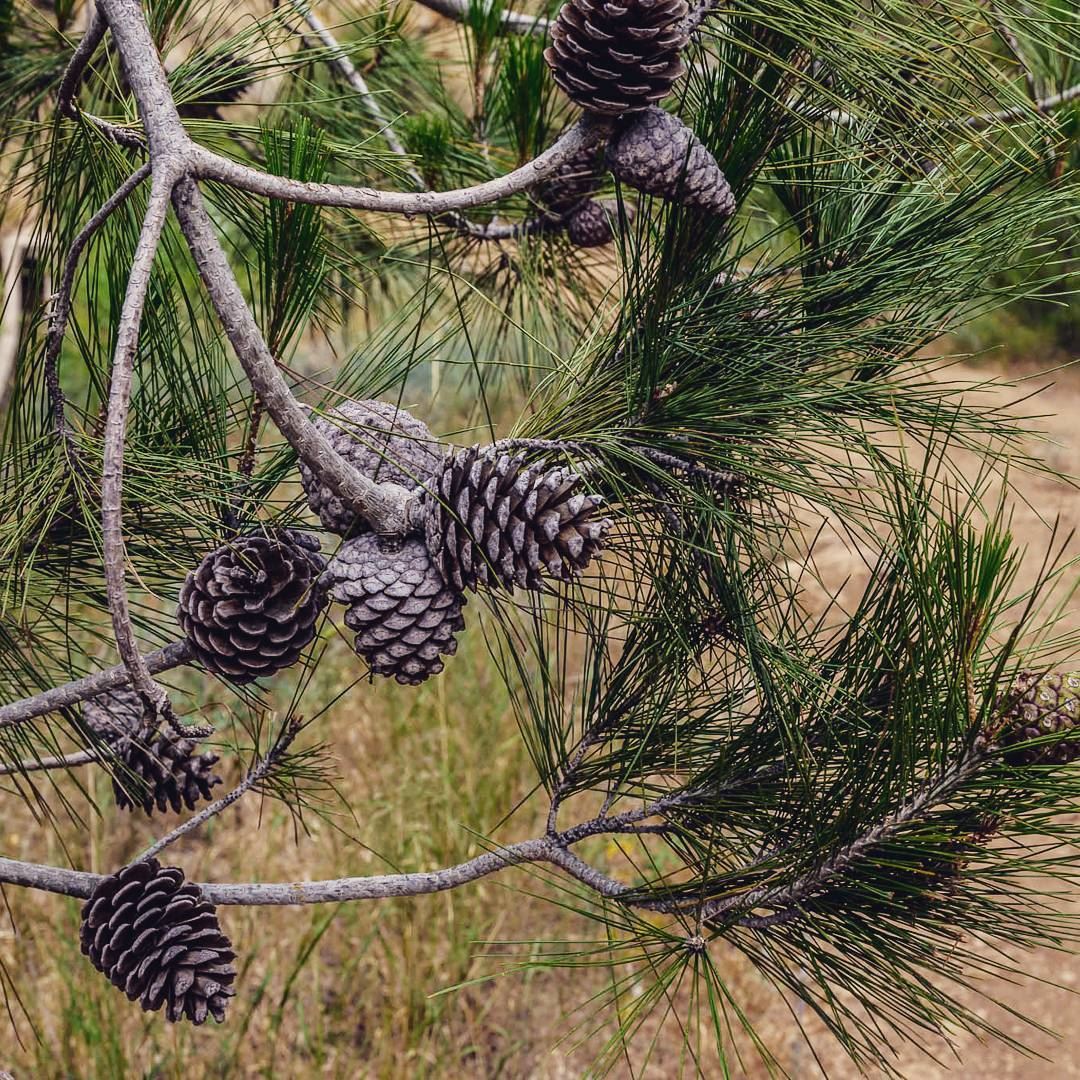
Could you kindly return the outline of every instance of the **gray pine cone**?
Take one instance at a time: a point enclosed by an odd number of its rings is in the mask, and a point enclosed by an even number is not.
[[[605,169],[600,146],[595,144],[584,148],[561,166],[554,174],[535,189],[535,196],[540,203],[553,214],[563,215],[580,206],[600,189]]]
[[[117,806],[124,811],[140,807],[149,817],[156,807],[159,812],[193,810],[201,799],[210,800],[213,787],[223,782],[212,768],[219,760],[218,754],[208,751],[197,753],[196,743],[164,726],[155,733],[147,729],[141,697],[132,689],[122,688],[88,699],[82,706],[82,723],[111,766],[113,792]]]
[[[439,467],[444,452],[425,423],[390,403],[374,400],[348,401],[313,419],[313,425],[327,437],[338,453],[365,475],[378,482],[392,482],[411,489],[422,485]],[[367,531],[367,524],[301,461],[299,467],[302,484],[309,504],[327,530],[345,536]]]
[[[215,909],[204,897],[197,884],[186,883],[182,869],[161,866],[155,858],[137,862],[101,880],[83,908],[80,930],[80,947],[91,963],[131,1000],[139,1000],[144,1011],[164,1010],[170,1023],[185,1018],[199,1026],[210,1016],[222,1023],[230,998],[234,995],[235,953],[227,936],[221,930]]]
[[[1027,670],[1021,673],[1008,694],[1002,700],[1002,743],[1007,747],[1006,760],[1013,765],[1049,765],[1068,764],[1080,758],[1080,672],[1041,674]],[[1034,745],[1021,745],[1037,739],[1047,740]],[[1054,739],[1047,738],[1055,735],[1061,737]]]
[[[734,196],[716,160],[696,136],[682,121],[659,108],[653,107],[628,119],[607,146],[606,161],[613,174],[623,183],[645,193],[699,208],[722,217],[729,217],[735,210]]]
[[[207,669],[235,683],[243,684],[291,666],[315,636],[317,620],[327,601],[320,577],[326,561],[318,553],[318,540],[294,530],[285,530],[273,536],[255,534],[236,538],[206,556],[195,570],[189,573],[180,593],[177,618],[197,657]]]
[[[601,496],[579,492],[581,477],[562,468],[546,469],[542,463],[527,466],[523,457],[499,452],[498,447],[470,447],[449,455],[440,476],[424,496],[427,547],[447,584],[458,590],[478,586],[541,589],[543,572],[565,582],[577,575],[601,548],[612,521],[600,516]]]
[[[105,692],[83,702],[81,706],[81,720],[89,736],[98,744],[112,748],[122,745],[126,740],[137,737],[146,726],[145,711],[142,699],[136,691],[126,687]]]
[[[462,613],[467,598],[444,583],[422,540],[408,539],[396,547],[369,533],[344,542],[328,566],[332,599],[349,606],[344,621],[356,634],[354,650],[367,661],[373,674],[394,678],[400,683],[413,686],[444,670],[441,656],[455,654],[457,646],[455,635],[464,628]]]
[[[576,246],[586,248],[602,246],[614,240],[617,209],[614,203],[589,200],[571,215],[567,223],[567,234],[571,242]]]
[[[645,109],[668,95],[674,82],[686,71],[679,54],[688,39],[683,23],[688,11],[686,0],[567,0],[551,28],[551,44],[543,53],[557,85],[575,102],[588,111],[613,116]]]

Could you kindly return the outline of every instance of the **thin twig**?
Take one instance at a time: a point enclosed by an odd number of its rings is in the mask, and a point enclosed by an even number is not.
[[[0,763],[0,775],[22,774],[37,771],[67,769],[83,765],[102,761],[102,757],[96,750],[88,749],[80,751],[73,752],[68,755],[26,759],[18,762]]]
[[[978,738],[972,747],[953,763],[935,782],[926,784],[920,792],[854,841],[835,852],[824,862],[794,881],[782,886],[767,886],[707,903],[700,907],[700,918],[713,919],[737,912],[740,918],[746,918],[755,908],[766,907],[779,911],[795,907],[822,889],[826,884],[883,842],[930,809],[947,799],[986,762],[990,750],[984,739]]]
[[[338,454],[326,437],[311,422],[287,386],[240,289],[194,183],[186,180],[178,186],[174,199],[178,220],[210,299],[242,366],[263,404],[301,459],[329,486],[349,504],[358,507],[377,532],[398,536],[407,532],[416,497],[396,484],[374,482],[361,474]]]
[[[53,297],[44,351],[44,375],[57,435],[67,450],[70,462],[77,460],[73,434],[66,420],[66,399],[60,383],[57,365],[71,311],[74,280],[82,252],[92,237],[150,174],[152,166],[147,162],[129,176],[86,223],[72,242],[64,261],[58,289]]]
[[[196,814],[157,840],[137,857],[134,862],[144,861],[155,856],[167,847],[185,835],[201,826],[236,802],[246,793],[262,781],[277,765],[303,726],[300,718],[295,718],[285,726],[279,737],[261,760],[254,765],[237,785],[223,797],[209,804]]]
[[[107,25],[101,9],[95,4],[91,13],[89,25],[74,52],[62,77],[57,97],[57,107],[61,115],[77,120],[81,118],[86,120],[117,144],[134,148],[146,148],[142,136],[90,114],[84,113],[78,108],[75,97],[88,64],[104,37]]]
[[[119,654],[130,674],[132,687],[180,734],[202,735],[212,733],[212,729],[185,732],[173,713],[165,690],[153,680],[140,653],[131,618],[126,589],[126,547],[123,535],[122,503],[124,455],[127,423],[140,325],[154,260],[168,211],[176,175],[170,172],[154,176],[146,213],[132,262],[120,316],[112,367],[105,433],[101,491],[102,536],[107,600]]]
[[[504,31],[518,35],[545,35],[549,32],[552,21],[540,16],[532,16],[511,11],[504,11],[501,16],[501,24]],[[468,0],[417,0],[421,5],[458,22],[464,22],[469,12]]]

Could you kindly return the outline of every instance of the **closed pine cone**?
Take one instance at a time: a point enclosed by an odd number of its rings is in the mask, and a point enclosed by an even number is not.
[[[83,723],[104,756],[108,756],[113,778],[113,791],[117,806],[122,809],[141,807],[149,817],[155,808],[163,813],[170,809],[178,814],[184,807],[192,811],[201,799],[208,800],[212,797],[212,788],[223,781],[212,769],[220,757],[209,750],[198,754],[195,741],[178,735],[167,725],[154,733],[147,727],[141,698],[134,690],[122,688],[88,699],[82,706]]]
[[[401,684],[416,685],[443,670],[442,656],[455,654],[457,646],[455,635],[464,628],[462,610],[467,600],[459,591],[446,587],[423,542],[412,537],[395,546],[371,534],[366,534],[344,542],[328,567],[333,599],[349,606],[344,618],[347,626],[356,632],[355,652],[367,661],[373,674],[395,678]]]
[[[588,248],[606,245],[614,239],[613,223],[617,220],[617,209],[614,203],[588,200],[572,214],[567,223],[567,234],[571,242],[578,247]]]
[[[1006,760],[1012,765],[1045,765],[1068,764],[1080,757],[1080,732],[1077,727],[1080,716],[1080,673],[1047,674],[1025,671],[1020,674],[1009,692],[1002,700],[1004,711],[1001,718],[1002,742],[1007,747]],[[1037,739],[1046,739],[1050,735],[1067,736],[1072,733],[1074,737],[1062,737],[1028,746],[1018,745]]]
[[[316,632],[316,622],[327,601],[320,578],[324,565],[317,540],[291,529],[272,536],[257,534],[239,537],[208,554],[194,571],[190,572],[180,593],[177,618],[199,661],[209,670],[239,685],[274,673],[295,663]]]
[[[336,451],[364,475],[377,482],[390,482],[412,489],[422,485],[440,466],[443,450],[426,425],[406,411],[386,402],[374,400],[346,402],[313,419],[313,424],[330,442]],[[299,468],[302,484],[309,504],[327,530],[346,536],[368,531],[367,523],[304,464],[300,462]]]
[[[541,589],[543,573],[561,581],[571,581],[600,549],[612,522],[600,514],[601,496],[579,492],[581,477],[562,468],[547,469],[541,464],[526,466],[524,458],[500,452],[497,447],[469,447],[448,456],[441,475],[425,495],[426,535],[428,548],[446,583],[459,590],[478,586]]]
[[[644,109],[666,97],[675,81],[686,71],[679,53],[688,40],[683,23],[689,9],[685,0],[567,0],[551,28],[551,44],[543,54],[558,86],[583,109],[612,117]]]
[[[195,883],[186,883],[182,869],[161,866],[155,858],[131,864],[101,881],[83,908],[79,945],[92,964],[131,1000],[139,1000],[144,1011],[164,1010],[171,1023],[184,1018],[199,1026],[211,1015],[219,1023],[224,1020],[229,1000],[234,994],[235,953],[227,936],[221,930],[215,910]]]
[[[613,174],[623,183],[645,193],[699,208],[722,217],[729,217],[735,210],[734,196],[716,160],[698,138],[681,120],[659,108],[653,107],[628,119],[607,146],[606,161]]]
[[[582,149],[557,169],[555,173],[536,188],[535,193],[537,200],[553,214],[564,215],[580,206],[601,188],[604,169],[600,145],[594,144]]]

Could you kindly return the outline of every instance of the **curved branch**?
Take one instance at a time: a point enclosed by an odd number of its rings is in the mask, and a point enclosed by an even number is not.
[[[393,483],[377,483],[362,475],[336,452],[327,438],[313,425],[288,388],[244,298],[194,183],[186,180],[178,186],[173,200],[177,217],[211,301],[229,339],[255,391],[281,431],[303,461],[345,501],[359,510],[377,532],[390,535],[405,533],[409,529],[413,494]]]
[[[53,298],[53,307],[50,313],[44,352],[44,366],[46,387],[54,415],[56,433],[73,456],[72,435],[65,416],[66,400],[60,385],[57,365],[71,310],[74,279],[82,252],[92,237],[131,194],[152,173],[149,161],[132,173],[86,223],[73,241],[66,255],[58,288]]]
[[[75,101],[75,96],[89,62],[103,39],[107,25],[100,8],[94,5],[87,29],[75,50],[63,75],[57,96],[57,107],[61,115],[71,119],[84,118],[117,144],[135,148],[145,148],[142,136],[90,114],[82,113]]]
[[[549,32],[552,20],[539,16],[532,16],[511,11],[504,11],[501,15],[502,29],[507,32],[518,35],[528,35],[532,34],[545,35]],[[444,16],[463,23],[468,13],[469,7],[467,0],[417,0],[421,5]]]
[[[133,687],[168,718],[169,710],[166,693],[154,681],[139,650],[131,620],[126,588],[126,550],[123,534],[122,507],[123,470],[127,419],[140,325],[155,256],[168,211],[175,177],[171,172],[154,175],[148,206],[133,259],[120,316],[110,384],[104,440],[104,458],[101,489],[102,534],[107,598],[119,654],[130,675]]]
[[[489,204],[525,191],[552,175],[576,154],[606,137],[611,125],[606,118],[586,115],[565,132],[554,144],[533,160],[505,175],[470,187],[440,192],[389,192],[371,188],[301,181],[273,175],[223,157],[194,144],[190,144],[194,174],[200,178],[214,180],[259,195],[293,202],[410,215],[436,216]]]
[[[21,724],[55,711],[74,705],[103,693],[131,685],[129,669],[122,663],[113,667],[0,707],[0,729]],[[194,655],[190,644],[185,640],[179,640],[141,658],[146,669],[153,676],[190,662]]]

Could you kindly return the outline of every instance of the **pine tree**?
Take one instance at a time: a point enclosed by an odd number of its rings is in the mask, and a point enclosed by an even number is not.
[[[767,981],[814,1013],[859,1067],[893,1070],[894,1047],[969,1031],[1014,1042],[964,996],[1023,971],[1022,947],[1078,942],[1063,896],[1072,889],[1080,774],[1073,760],[1073,636],[1056,627],[1075,569],[1057,532],[1031,583],[995,492],[1044,467],[1025,450],[1029,427],[933,373],[929,347],[979,314],[1069,283],[1056,255],[1080,208],[1068,151],[1080,102],[1080,15],[1067,0],[864,3],[860,0],[570,1],[547,17],[471,0],[419,0],[460,26],[463,66],[440,60],[405,20],[346,4],[331,30],[303,0],[287,0],[228,30],[208,2],[105,0],[84,10],[58,2],[53,23],[21,1],[0,13],[4,217],[33,223],[34,261],[52,296],[23,315],[0,457],[0,753],[19,782],[3,797],[59,806],[84,774],[136,759],[145,776],[172,775],[160,747],[212,743],[190,817],[100,875],[35,861],[0,858],[0,882],[87,899],[81,941],[96,968],[167,1021],[221,1019],[254,992],[223,906],[370,902],[456,888],[517,866],[548,872],[587,930],[562,946],[538,928],[520,967],[608,966],[612,978],[576,1021],[586,1042],[606,1015],[615,1034],[589,1043],[597,1073],[613,1069],[672,1010],[698,1072],[704,1043],[737,1073],[736,1030],[773,1069],[780,1065],[725,982],[722,948],[743,952]],[[156,856],[254,790],[331,821],[332,768],[317,721],[336,701],[318,678],[337,626],[355,632],[353,701],[468,677],[453,654],[470,639],[510,702],[535,772],[539,833],[513,842],[500,827],[461,865],[313,882],[191,882]],[[850,543],[868,568],[857,597],[811,606],[817,540],[828,531]],[[83,701],[100,711],[124,687],[125,719],[107,740],[80,720]],[[235,781],[209,803],[210,763]],[[210,840],[236,843],[223,817]]]

